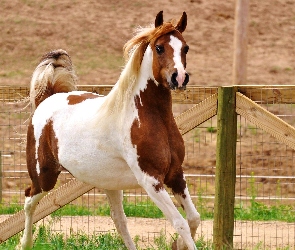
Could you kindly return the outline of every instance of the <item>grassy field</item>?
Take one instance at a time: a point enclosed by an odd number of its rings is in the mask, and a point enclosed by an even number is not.
[[[35,250],[39,249],[42,250],[53,250],[51,249],[60,250],[90,250],[94,249],[105,250],[127,250],[121,238],[117,233],[113,232],[104,233],[96,234],[91,235],[80,232],[76,234],[72,234],[68,237],[61,233],[52,232],[50,228],[51,227],[41,226],[35,229],[35,235],[36,235],[33,248]],[[169,240],[163,232],[160,236],[155,238],[153,244],[144,247],[140,246],[140,237],[136,236],[134,240],[137,250],[171,250],[172,241],[178,238],[176,234]],[[20,243],[21,232],[0,245],[0,250],[13,250]],[[201,238],[196,242],[196,246],[200,249],[213,249],[211,243],[206,242]]]
[[[238,220],[278,221],[293,222],[295,221],[295,207],[291,205],[284,205],[279,203],[272,206],[268,206],[260,202],[258,202],[254,199],[255,200],[251,200],[251,205],[246,207],[242,203],[235,206],[235,219]],[[156,218],[163,218],[164,216],[162,212],[151,201],[147,200],[146,202],[137,202],[136,204],[124,202],[124,210],[127,217]],[[65,216],[82,216],[86,215],[99,216],[110,216],[110,209],[107,204],[99,206],[98,208],[89,208],[84,206],[69,204],[51,214],[52,217]],[[8,206],[0,205],[0,214],[13,214],[21,210],[22,206],[18,205],[14,205]],[[213,212],[206,209],[204,202],[199,206],[197,206],[203,220],[209,219],[213,219]],[[183,209],[179,209],[180,213],[184,215]]]

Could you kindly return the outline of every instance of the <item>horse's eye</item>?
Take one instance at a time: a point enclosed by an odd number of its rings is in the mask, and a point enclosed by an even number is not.
[[[164,53],[165,49],[164,51],[164,46],[160,45],[156,45],[155,47],[156,51],[159,55]]]
[[[183,50],[185,54],[187,54],[189,50],[189,46],[187,45],[186,45]]]

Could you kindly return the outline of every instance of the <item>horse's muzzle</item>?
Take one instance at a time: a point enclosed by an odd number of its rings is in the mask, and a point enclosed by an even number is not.
[[[174,72],[172,75],[171,79],[171,83],[170,87],[173,89],[178,89],[185,90],[186,88],[186,86],[189,81],[189,74],[187,73],[185,73],[185,77],[182,83],[182,84],[178,82],[177,77],[178,79],[178,72]]]

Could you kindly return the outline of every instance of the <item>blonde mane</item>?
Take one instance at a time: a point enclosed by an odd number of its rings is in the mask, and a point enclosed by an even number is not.
[[[143,58],[145,52],[149,44],[153,45],[156,40],[161,36],[176,30],[175,26],[171,22],[167,22],[159,27],[155,28],[151,26],[142,28],[142,26],[136,30],[136,34],[133,38],[126,42],[123,48],[124,57],[126,62],[126,64],[116,84],[113,89],[109,94],[109,99],[103,104],[109,106],[107,107],[112,109],[110,111],[115,113],[123,109],[125,104],[134,96],[134,91],[137,84],[141,65]]]

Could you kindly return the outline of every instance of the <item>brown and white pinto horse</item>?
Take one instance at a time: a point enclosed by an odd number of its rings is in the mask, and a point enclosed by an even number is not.
[[[81,181],[105,190],[111,207],[111,216],[128,249],[136,249],[128,231],[122,204],[124,189],[143,187],[154,202],[159,207],[181,237],[173,245],[173,249],[196,249],[193,239],[200,221],[200,217],[194,206],[187,187],[182,168],[185,151],[183,139],[173,118],[171,89],[184,89],[189,79],[185,70],[188,47],[182,35],[187,25],[187,16],[185,12],[177,23],[163,22],[163,14],[161,10],[155,20],[155,26],[140,29],[135,37],[125,44],[124,52],[128,59],[118,81],[108,95],[104,97],[96,94],[75,90],[76,77],[72,67],[71,59],[65,51],[61,50],[52,51],[44,56],[33,74],[31,84],[31,102],[36,107],[28,128],[27,139],[27,165],[32,184],[25,192],[26,198],[24,207],[26,219],[24,232],[21,242],[21,249],[29,249],[33,246],[32,233],[32,217],[37,204],[55,185],[61,169],[67,169],[73,176]],[[187,214],[187,221],[179,214],[164,186],[171,189],[174,195]]]

